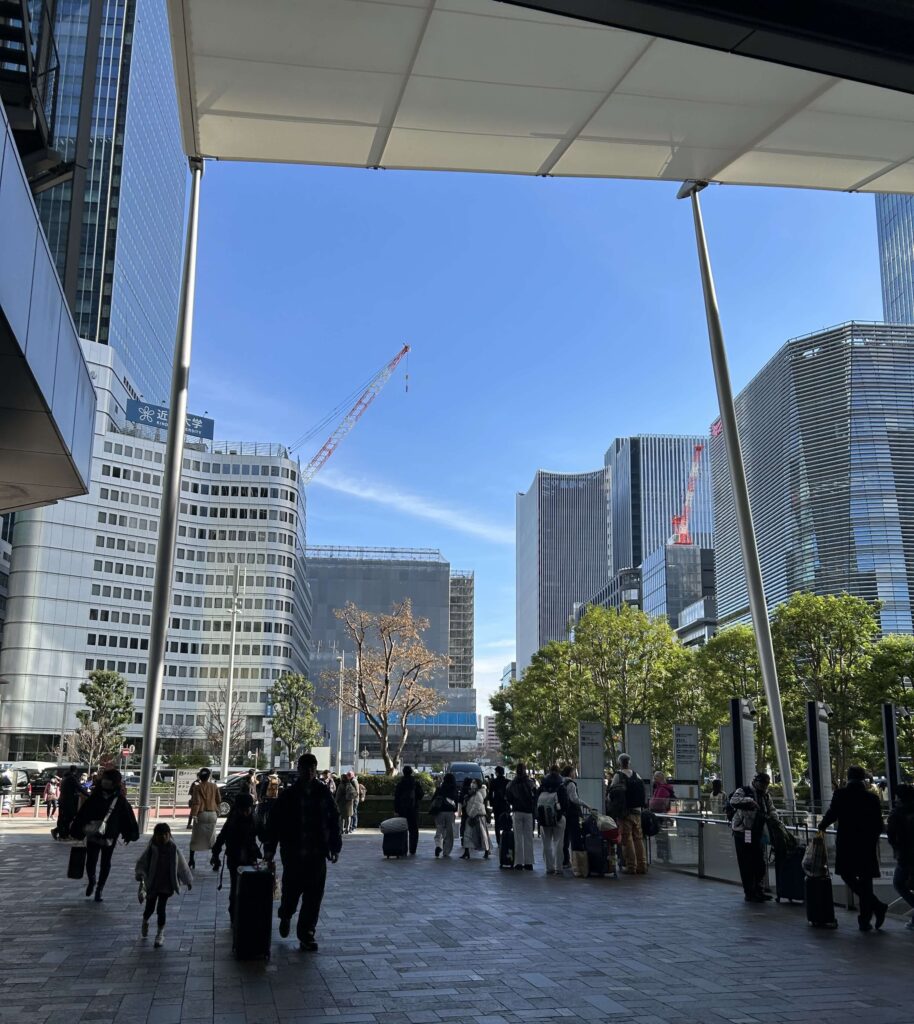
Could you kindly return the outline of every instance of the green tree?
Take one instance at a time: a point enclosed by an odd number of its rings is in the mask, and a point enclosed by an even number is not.
[[[883,760],[881,705],[885,703],[894,703],[900,712],[897,721],[899,755],[908,759],[908,764],[914,763],[914,664],[914,636],[888,633],[874,645],[865,684],[868,725],[871,738],[870,765],[880,764]]]
[[[514,712],[510,700],[510,687],[498,691],[490,697],[490,707],[494,713],[495,729],[501,748],[503,760],[507,763],[518,759],[514,749]]]
[[[123,744],[126,726],[133,721],[133,701],[124,678],[116,671],[94,670],[79,689],[86,707],[75,712],[79,727],[70,741],[76,757],[92,770],[109,761],[116,759]]]
[[[832,717],[829,724],[832,738],[833,770],[835,779],[843,779],[847,768],[859,755],[858,747],[864,744],[870,709],[867,705],[867,681],[878,625],[876,614],[878,608],[857,597],[847,594],[822,596],[809,593],[794,593],[786,603],[777,607],[772,618],[772,629],[780,679],[784,696],[785,715],[795,748],[805,747],[805,704],[807,700],[823,701],[832,708]]]
[[[293,764],[301,753],[315,744],[321,734],[321,728],[317,718],[317,709],[314,699],[314,686],[304,675],[295,673],[283,673],[269,690],[269,702],[273,707],[273,735],[286,746],[290,760]]]

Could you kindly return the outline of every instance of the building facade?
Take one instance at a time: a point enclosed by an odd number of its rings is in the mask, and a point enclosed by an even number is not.
[[[798,590],[824,594],[850,593],[870,601],[882,601],[881,626],[884,632],[911,632],[914,582],[914,328],[883,324],[848,323],[787,342],[736,398],[736,408],[760,560],[769,610]],[[720,625],[749,620],[749,610],[723,437],[713,428],[711,445],[716,533],[717,604]]]
[[[187,163],[181,149],[166,0],[102,0],[97,6],[81,0],[57,0],[55,22],[60,69],[54,143],[64,161],[78,160],[84,147],[86,172],[40,193],[36,204],[80,337],[113,345],[139,398],[161,405],[167,405],[180,278]],[[85,61],[95,52],[95,73],[86,78]],[[81,103],[86,85],[93,89],[89,105]]]
[[[686,544],[667,544],[653,552],[645,558],[641,567],[641,608],[650,618],[665,618],[672,629],[676,630],[680,624],[680,614],[689,606],[705,598],[714,598],[715,591],[714,550]]]
[[[565,474],[537,471],[529,490],[516,496],[516,657],[518,675],[522,674],[536,652],[546,643],[566,639],[575,604],[584,602],[607,582],[607,496],[605,471]]]
[[[640,435],[616,438],[605,456],[609,509],[607,517],[610,534],[609,552],[610,556],[609,577],[624,569],[638,567],[647,556],[668,542],[673,531],[673,517],[681,514],[697,446],[702,445],[688,532],[698,547],[713,548],[714,536],[710,459],[707,436]]]
[[[16,514],[0,674],[7,683],[0,732],[0,757],[45,759],[59,740],[62,722],[68,732],[76,726],[75,713],[82,705],[78,687],[93,669],[115,670],[125,677],[135,701],[134,722],[126,732],[137,747],[142,733],[151,608],[165,443],[153,430],[127,424],[122,413],[127,398],[126,371],[111,346],[83,342],[99,398],[90,493],[49,508]],[[308,669],[310,599],[304,569],[305,499],[298,466],[281,445],[187,442],[185,453],[160,725],[160,752],[177,747],[216,751],[212,733],[221,728],[231,645],[231,609],[237,565],[241,603],[235,634],[234,715],[249,748],[262,746],[269,685],[285,671],[304,672]]]
[[[884,320],[889,323],[914,324],[914,197],[909,195],[879,194],[875,199]]]
[[[351,667],[356,656],[346,629],[334,613],[350,602],[372,614],[390,613],[392,607],[410,598],[414,615],[428,620],[429,624],[421,639],[428,649],[452,659],[452,664],[427,682],[447,700],[439,713],[426,719],[413,719],[404,756],[415,764],[448,759],[450,755],[474,749],[476,741],[476,692],[473,686],[473,651],[472,642],[474,589],[472,572],[454,572],[437,549],[376,548],[313,546],[307,551],[307,573],[312,601],[311,636],[311,672],[322,707],[320,718],[331,752],[337,749],[339,713],[331,698],[336,689],[341,655]],[[343,715],[342,766],[355,764],[355,751],[368,750],[370,758],[378,755],[378,740],[365,721],[357,724],[354,712]]]

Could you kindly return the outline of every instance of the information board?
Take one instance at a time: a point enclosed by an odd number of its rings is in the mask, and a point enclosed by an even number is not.
[[[169,409],[133,399],[127,399],[126,419],[130,422],[145,426],[167,430],[169,419]],[[187,414],[185,420],[185,433],[190,436],[212,440],[214,436],[214,421],[210,418],[193,414]]]
[[[577,790],[583,803],[602,812],[604,803],[603,791],[605,759],[604,736],[604,728],[601,723],[587,722],[578,722],[578,773]]]
[[[675,724],[673,728],[673,742],[674,776],[678,782],[689,783],[698,783],[700,775],[700,763],[699,730],[697,726],[680,724]]]
[[[192,784],[196,779],[199,769],[178,769],[175,773],[175,806],[187,806],[189,801],[189,791]]]
[[[631,766],[644,780],[649,781],[653,771],[653,762],[650,726],[646,724],[629,724],[625,726],[624,733],[625,750],[631,757]]]

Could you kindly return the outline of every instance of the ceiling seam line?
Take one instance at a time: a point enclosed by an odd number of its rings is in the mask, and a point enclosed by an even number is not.
[[[855,192],[881,177],[906,164],[914,161],[914,154],[913,154],[894,162],[890,163],[882,169],[862,179],[847,189],[848,192]]]

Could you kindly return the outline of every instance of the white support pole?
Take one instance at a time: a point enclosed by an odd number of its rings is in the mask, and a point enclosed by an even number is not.
[[[139,807],[139,825],[141,833],[145,831],[149,820],[152,781],[154,774],[160,700],[163,676],[177,525],[191,357],[200,189],[203,172],[203,160],[195,157],[190,159],[191,188],[172,376],[169,417],[163,477],[162,500],[158,532],[143,725],[143,746],[140,776]]]
[[[235,646],[239,605],[239,579],[240,565],[236,563],[235,568],[232,595],[232,608],[228,676],[226,688],[221,765],[221,782],[223,786],[228,778],[228,771],[230,758],[233,692],[235,664]]]
[[[773,737],[787,810],[795,810],[795,798],[789,753],[770,626],[742,456],[724,339],[698,195],[708,183],[689,180],[679,191],[678,198],[691,198],[712,362],[719,405],[721,425],[727,456],[750,608],[764,687],[771,719]]]
[[[342,735],[343,725],[343,691],[345,664],[345,651],[338,656],[339,665],[338,710],[336,764],[337,774],[341,774],[343,741]]]

